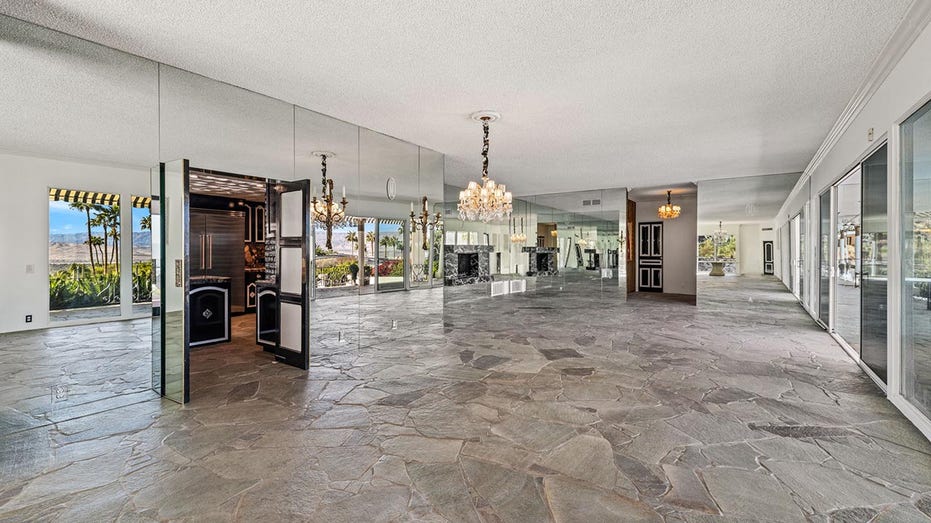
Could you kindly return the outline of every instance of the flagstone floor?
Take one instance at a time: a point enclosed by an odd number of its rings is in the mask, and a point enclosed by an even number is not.
[[[625,303],[616,288],[582,275],[529,289],[528,293],[488,299],[480,286],[440,289],[316,301],[314,306],[312,368],[308,373],[282,365],[254,346],[247,316],[237,322],[235,343],[196,350],[191,357],[192,402],[182,408],[165,400],[148,400],[36,423],[7,424],[0,438],[0,520],[121,521],[179,520],[214,521],[665,521],[669,522],[804,521],[931,521],[931,443],[912,427],[826,333],[816,326],[778,282],[771,278],[701,279],[698,306],[649,300]],[[84,341],[87,347],[129,344],[143,322],[129,322],[119,328],[71,327],[67,339]],[[0,336],[0,370],[5,382],[12,371],[7,348],[39,347],[53,331]],[[6,406],[10,389],[0,387],[0,405]],[[20,382],[30,374],[22,365],[15,370]]]

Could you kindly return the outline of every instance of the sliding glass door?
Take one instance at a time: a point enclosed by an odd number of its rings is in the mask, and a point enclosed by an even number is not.
[[[887,264],[888,250],[887,244],[888,232],[887,207],[887,147],[884,145],[862,163],[862,228],[861,239],[861,359],[885,384],[887,365],[887,292],[888,268]]]
[[[860,349],[860,317],[861,313],[860,294],[860,245],[861,223],[861,169],[857,167],[836,185],[835,216],[835,254],[834,259],[836,275],[834,289],[834,332],[839,336],[859,355]]]
[[[819,268],[818,317],[824,326],[830,325],[830,294],[831,256],[830,251],[832,234],[831,225],[831,189],[821,194],[819,198]]]
[[[901,162],[903,247],[902,252],[902,344],[901,394],[927,417],[931,417],[931,103],[927,103],[901,125]]]

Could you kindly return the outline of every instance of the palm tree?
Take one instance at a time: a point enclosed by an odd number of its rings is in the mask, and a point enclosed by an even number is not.
[[[140,229],[143,230],[150,230],[151,228],[151,214],[141,218],[140,223]]]
[[[119,205],[111,205],[105,212],[106,220],[110,235],[113,241],[113,247],[112,256],[115,267],[119,270],[120,258],[120,251],[119,247],[120,241],[120,209]]]
[[[94,205],[95,214],[92,220],[92,225],[96,227],[102,227],[103,231],[103,252],[104,250],[103,260],[104,272],[109,274],[109,266],[108,262],[109,258],[109,252],[108,248],[109,244],[109,230],[106,224],[103,214],[103,205]]]
[[[84,243],[89,246],[91,259],[92,273],[94,272],[95,264],[95,258],[99,260],[101,256],[100,252],[100,248],[103,244],[103,239],[98,236],[91,236],[89,240],[85,241]],[[97,253],[95,257],[95,252]]]
[[[357,233],[354,231],[347,232],[345,237],[348,242],[353,245],[353,251],[356,252],[358,240]]]
[[[92,272],[95,268],[94,255],[94,247],[91,243],[92,234],[91,229],[91,219],[90,212],[92,208],[91,204],[84,202],[71,202],[69,205],[70,208],[80,211],[84,211],[86,215],[86,223],[88,240],[84,243],[88,245]]]
[[[385,247],[384,256],[387,260],[388,256],[388,247],[391,243],[391,237],[389,236],[384,236],[379,240],[379,244],[384,247]]]
[[[375,238],[376,236],[374,231],[368,231],[365,236],[365,240],[371,247],[370,252],[375,255]]]

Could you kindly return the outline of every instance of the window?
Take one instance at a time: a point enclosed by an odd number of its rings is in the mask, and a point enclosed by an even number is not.
[[[132,304],[150,304],[152,300],[152,246],[151,223],[151,197],[132,196],[132,233],[131,237],[132,255]],[[140,310],[135,312],[142,312],[141,307]]]
[[[120,195],[76,190],[51,188],[49,192],[49,305],[52,321],[60,321],[120,315]]]

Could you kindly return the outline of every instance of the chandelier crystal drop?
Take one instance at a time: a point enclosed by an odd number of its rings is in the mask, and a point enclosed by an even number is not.
[[[498,184],[488,177],[489,122],[497,119],[496,113],[483,112],[473,115],[473,119],[481,120],[483,126],[482,171],[481,182],[470,181],[466,189],[459,193],[458,211],[460,219],[466,221],[481,221],[486,223],[509,218],[513,209],[512,202],[512,193],[508,191],[504,184]]]
[[[658,212],[658,217],[663,220],[670,219],[674,219],[679,217],[681,210],[681,206],[671,204],[671,190],[667,190],[667,203],[659,207]]]
[[[327,178],[327,157],[333,153],[315,152],[314,155],[321,157],[322,183],[322,191],[321,200],[317,199],[315,187],[311,203],[311,208],[313,220],[324,225],[326,232],[326,248],[332,251],[332,227],[341,223],[346,219],[346,209],[348,202],[345,196],[345,187],[343,187],[342,200],[338,203],[334,201],[334,183],[332,179]]]

